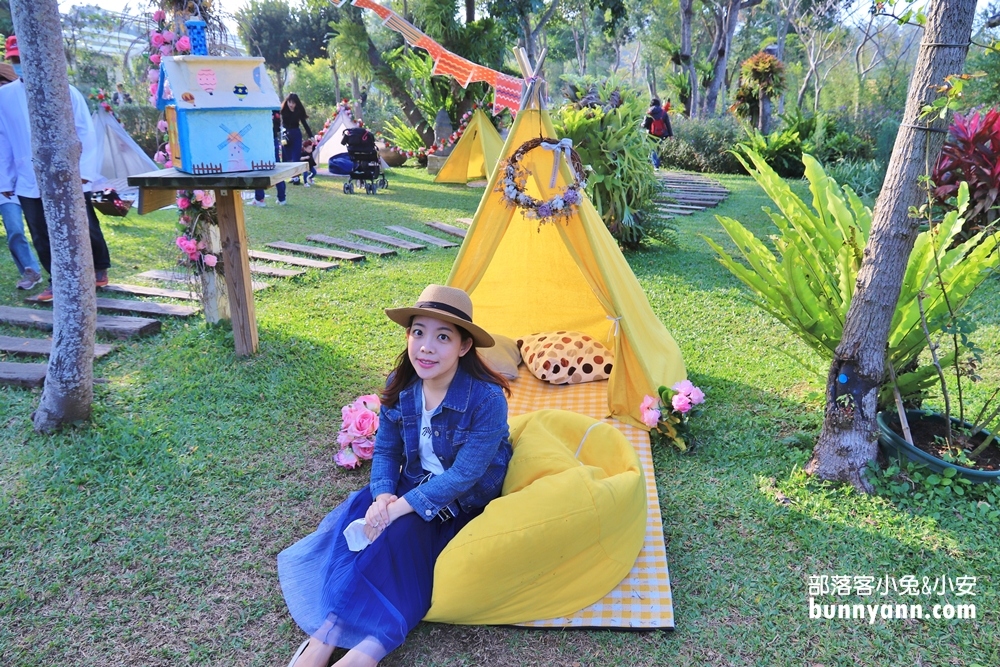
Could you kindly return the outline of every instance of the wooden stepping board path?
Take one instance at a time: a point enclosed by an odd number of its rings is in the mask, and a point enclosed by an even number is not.
[[[370,232],[366,230],[351,230],[350,233],[365,239],[376,241],[388,245],[407,250],[423,250],[427,246],[400,239],[387,235],[374,232]]]
[[[148,315],[188,318],[202,311],[200,307],[123,299],[101,297],[97,297],[97,309],[107,311],[141,313]],[[44,306],[51,305],[51,302],[41,302],[34,297],[25,299],[26,302]]]
[[[97,315],[96,331],[115,338],[124,339],[138,337],[158,333],[161,329],[161,323],[157,320],[137,317]],[[11,325],[49,330],[53,328],[53,312],[45,310],[4,306],[0,306],[0,323]]]
[[[450,241],[444,240],[434,236],[400,226],[392,225],[385,228],[397,233],[429,243],[438,247],[445,248],[457,247],[460,245]]]
[[[195,292],[142,286],[126,284],[110,284],[101,289],[108,291],[127,294],[137,296],[149,296],[191,301],[200,301],[199,297]]]
[[[9,336],[0,336],[0,352],[4,353],[35,357],[46,356],[50,355],[52,340],[47,338],[25,338]],[[114,350],[113,345],[100,343],[95,343],[94,358],[102,358]]]
[[[249,250],[248,253],[250,259],[274,262],[278,262],[294,266],[324,270],[334,269],[339,267],[338,263],[328,262],[298,257],[291,255],[261,251]]]
[[[700,175],[677,172],[668,172],[658,177],[662,189],[654,201],[659,202],[661,211],[673,215],[689,215],[696,211],[700,211],[716,206],[728,197],[729,191],[716,181]]]
[[[184,272],[175,272],[163,270],[150,270],[136,275],[137,277],[165,282],[179,283],[184,284],[194,284],[196,278],[192,275]],[[268,283],[257,281],[252,281],[252,287],[253,291],[260,291],[269,287]]]
[[[319,257],[356,262],[364,260],[365,256],[331,249],[292,243],[281,241],[268,243],[266,247]]]
[[[305,237],[310,241],[336,246],[370,254],[381,257],[396,255],[396,251],[391,249],[371,245],[330,236],[323,234],[312,234]]]
[[[47,363],[0,362],[0,386],[10,386],[24,388],[35,388],[43,385],[47,371]]]
[[[456,227],[445,223],[437,222],[425,222],[426,225],[441,232],[463,239],[466,238],[467,230]]]

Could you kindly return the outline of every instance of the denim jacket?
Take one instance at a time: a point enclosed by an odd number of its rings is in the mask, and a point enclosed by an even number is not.
[[[427,475],[421,464],[419,450],[422,381],[418,379],[400,392],[398,402],[392,407],[382,406],[375,445],[370,484],[372,497],[384,493],[396,493],[402,475],[411,485],[417,485],[403,496],[422,519],[430,521],[447,509],[453,514],[460,508],[467,511],[483,507],[500,494],[512,450],[507,419],[508,407],[502,388],[490,382],[474,379],[459,366],[444,399],[431,417],[433,450],[442,463],[445,472],[419,484]]]

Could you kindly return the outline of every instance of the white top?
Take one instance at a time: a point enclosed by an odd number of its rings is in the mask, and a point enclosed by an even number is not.
[[[422,415],[421,420],[419,444],[419,448],[421,464],[423,469],[438,476],[444,472],[444,468],[433,449],[431,419],[436,410],[425,410],[425,398],[422,390],[420,390]]]
[[[33,155],[25,89],[23,81],[19,80],[0,87],[0,192],[14,191],[16,195],[32,198],[40,197],[32,159]],[[80,163],[81,178],[89,182],[97,181],[100,177],[97,135],[84,97],[74,86],[69,87],[76,133],[82,144]],[[84,192],[90,190],[89,183],[83,185]]]

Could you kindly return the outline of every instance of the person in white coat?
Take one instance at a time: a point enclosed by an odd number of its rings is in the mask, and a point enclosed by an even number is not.
[[[31,134],[24,80],[20,79],[0,88],[0,195],[9,197],[16,195],[22,207],[37,255],[45,271],[51,275],[51,253],[46,219],[32,161]],[[110,253],[90,198],[90,184],[100,177],[97,135],[84,97],[74,86],[69,87],[75,128],[82,145],[80,172],[83,185],[95,271],[95,283],[99,288],[107,285]],[[6,55],[18,76],[22,77],[19,52],[15,35],[7,38]],[[52,299],[51,285],[35,298],[44,302]]]
[[[23,212],[18,200],[0,195],[0,214],[5,232],[8,249],[20,275],[20,279],[16,284],[18,289],[29,290],[42,283],[41,268],[28,240],[25,231]],[[0,87],[18,79],[13,67],[6,63],[0,63]]]

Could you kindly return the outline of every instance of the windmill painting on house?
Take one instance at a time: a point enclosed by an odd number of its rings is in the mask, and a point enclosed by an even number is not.
[[[280,108],[280,102],[269,78],[264,71],[263,59],[250,57],[215,57],[196,55],[162,58],[157,101],[157,106],[165,111],[169,127],[172,164],[180,171],[195,174],[225,173],[274,169],[275,164],[271,116],[272,110]]]

